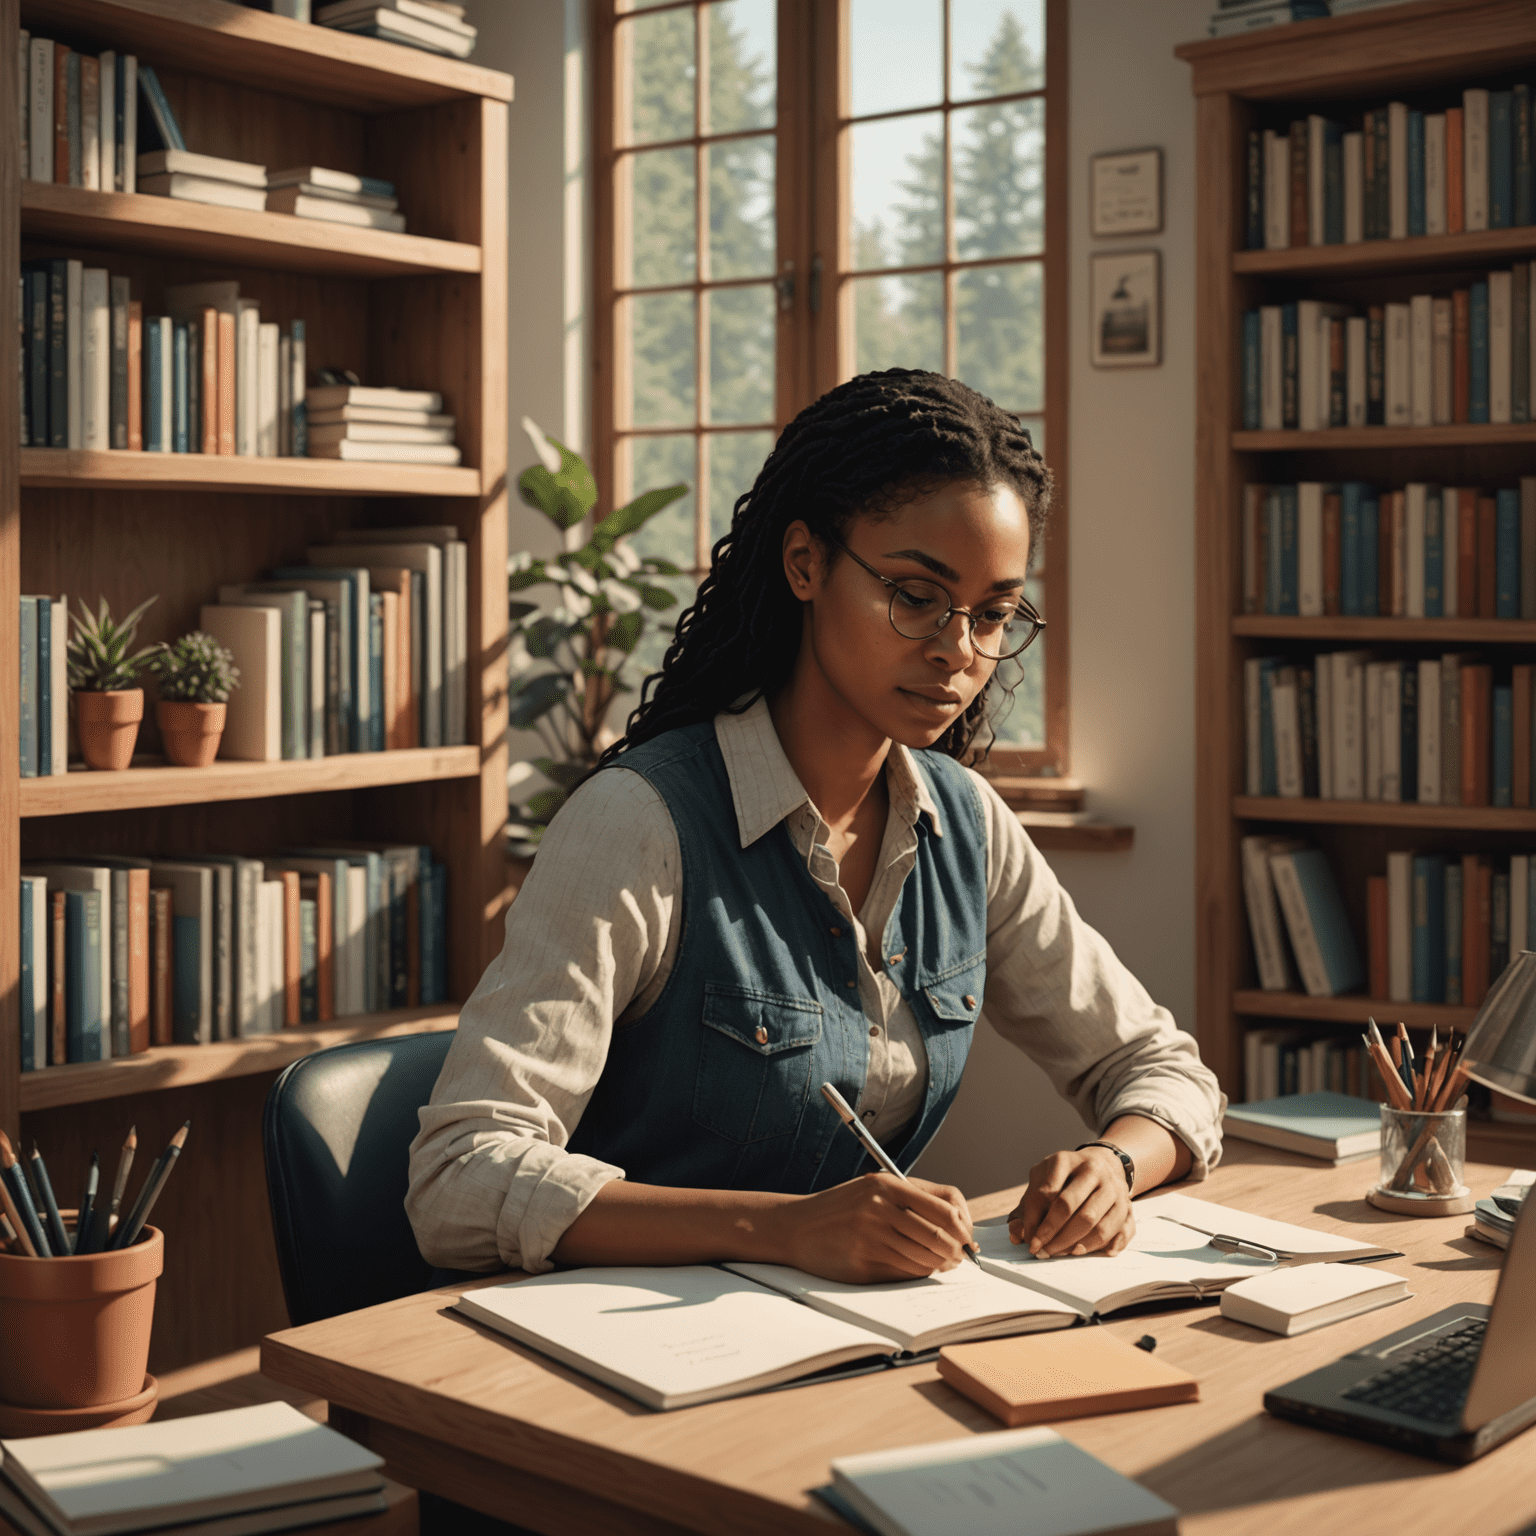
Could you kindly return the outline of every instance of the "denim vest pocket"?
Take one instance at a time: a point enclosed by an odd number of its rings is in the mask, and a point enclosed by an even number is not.
[[[986,956],[984,951],[962,961],[930,980],[923,993],[935,1018],[941,1024],[974,1024],[979,1015],[985,982]]]
[[[739,986],[705,983],[693,1116],[697,1124],[741,1145],[795,1133],[809,1097],[813,1050],[822,1035],[822,1007],[815,1001]]]

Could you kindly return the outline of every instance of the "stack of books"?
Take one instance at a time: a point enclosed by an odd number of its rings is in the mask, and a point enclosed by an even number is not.
[[[405,231],[405,219],[399,212],[394,186],[390,181],[314,166],[301,166],[265,174],[265,209],[305,218],[397,232]]]
[[[1250,1029],[1244,1033],[1244,1074],[1245,1100],[1263,1107],[1273,1101],[1286,1104],[1299,1095],[1305,1104],[1322,1095],[1328,1100],[1372,1102],[1372,1124],[1380,1124],[1374,1105],[1385,1101],[1386,1094],[1358,1034],[1341,1037],[1315,1037],[1301,1030],[1271,1027]],[[1331,1150],[1322,1142],[1283,1141],[1262,1133],[1238,1128],[1238,1122],[1224,1120],[1224,1133],[1342,1161],[1354,1153]]]
[[[1473,1223],[1466,1228],[1465,1235],[1507,1250],[1522,1205],[1536,1179],[1536,1171],[1512,1169],[1508,1182],[1493,1191],[1492,1197],[1476,1201]]]
[[[320,7],[313,17],[318,24],[461,59],[469,57],[476,43],[477,29],[465,20],[465,6],[448,0],[340,0]]]
[[[1218,8],[1211,16],[1208,27],[1209,35],[1213,37],[1237,36],[1279,25],[1328,17],[1330,13],[1328,0],[1218,0]]]
[[[1380,1119],[1376,1102],[1355,1095],[1313,1087],[1306,1092],[1229,1105],[1223,1118],[1223,1135],[1321,1158],[1336,1164],[1377,1154],[1380,1146]],[[1249,1048],[1249,1065],[1255,1065],[1263,1031],[1249,1031],[1244,1045]],[[1330,1063],[1325,1050],[1323,1075],[1325,1081]],[[1248,1086],[1251,1091],[1258,1077],[1250,1071]],[[1324,1041],[1318,1044],[1344,1046],[1344,1042]]]
[[[454,443],[455,417],[444,413],[441,393],[436,391],[343,385],[313,387],[306,393],[309,456],[358,461],[458,465],[462,454]]]
[[[197,854],[174,858],[104,857],[24,865],[20,886],[21,1070],[125,1056],[168,1045],[197,1045],[446,1000],[446,870],[425,846],[346,845],[296,848],[261,857]]]
[[[195,153],[181,147],[147,153],[138,157],[138,190],[143,193],[200,203],[260,212],[265,206],[266,171],[265,166]]]

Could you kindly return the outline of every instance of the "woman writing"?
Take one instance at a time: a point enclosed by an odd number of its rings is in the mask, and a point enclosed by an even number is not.
[[[1223,1099],[1194,1047],[1084,922],[1011,813],[979,776],[959,763],[985,725],[996,666],[1028,644],[1040,626],[1023,585],[1049,509],[1050,473],[1016,420],[956,380],[896,369],[851,380],[809,407],[785,431],[715,550],[713,565],[626,734],[556,817],[506,925],[505,946],[470,1000],[411,1152],[410,1218],[428,1261],[459,1269],[761,1260],[855,1282],[907,1278],[954,1266],[972,1230],[958,1190],[878,1172],[817,1090],[831,1081],[905,1171],[933,1137],[954,1098],[979,1014],[1039,1063],[1101,1139],[1036,1164],[1010,1230],[1036,1254],[1119,1253],[1134,1232],[1129,1196],[1214,1164]]]

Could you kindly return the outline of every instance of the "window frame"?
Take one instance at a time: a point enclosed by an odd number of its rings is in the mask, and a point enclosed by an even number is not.
[[[777,307],[774,431],[779,431],[807,404],[854,373],[854,267],[852,259],[850,89],[849,46],[852,0],[778,0],[776,163]],[[1069,726],[1068,436],[1070,305],[1068,109],[1068,0],[1045,0],[1044,316],[1045,385],[1043,411],[1055,488],[1041,574],[1046,622],[1044,744],[1033,748],[999,747],[991,753],[988,766],[1002,773],[1065,777],[1070,773]],[[593,336],[592,455],[599,491],[598,516],[612,506],[628,435],[620,403],[630,386],[620,334],[619,258],[627,236],[618,129],[624,115],[617,30],[629,0],[590,0],[593,62]],[[923,270],[943,271],[946,294],[953,293],[954,273],[996,263],[958,260],[946,249],[943,262],[923,264]],[[696,529],[709,527],[708,486],[695,486]],[[698,0],[666,0],[642,13],[695,8]],[[945,154],[945,217],[954,220],[950,162]],[[949,68],[944,69],[945,114],[974,104],[949,101]],[[953,356],[953,314],[946,301],[946,356]],[[696,535],[697,557],[707,564],[706,538]],[[692,288],[704,292],[706,281],[696,269]],[[715,427],[672,428],[701,436]]]

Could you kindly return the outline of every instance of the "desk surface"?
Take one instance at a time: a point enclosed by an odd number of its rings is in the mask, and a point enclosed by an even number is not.
[[[846,1529],[809,1492],[828,1480],[831,1456],[987,1432],[996,1422],[950,1388],[929,1365],[659,1414],[448,1311],[460,1287],[409,1298],[271,1336],[262,1347],[265,1374],[330,1400],[333,1420],[386,1456],[395,1477],[478,1505],[556,1536],[654,1536],[681,1530],[747,1536]],[[1462,1235],[1468,1218],[1397,1219],[1364,1204],[1372,1161],[1331,1169],[1272,1150],[1229,1142],[1225,1164],[1189,1194],[1404,1250],[1381,1267],[1412,1276],[1412,1300],[1289,1340],[1227,1321],[1209,1304],[1136,1316],[1106,1325],[1123,1337],[1157,1336],[1158,1356],[1197,1375],[1202,1395],[1198,1403],[1063,1422],[1063,1434],[1180,1508],[1184,1536],[1263,1532],[1265,1536],[1509,1534],[1536,1520],[1536,1430],[1517,1438],[1468,1467],[1454,1467],[1270,1418],[1261,1409],[1262,1392],[1456,1301],[1491,1301],[1502,1253]],[[1468,1183],[1482,1196],[1507,1177],[1508,1167],[1468,1164]],[[1007,1212],[1017,1193],[1006,1191],[971,1202],[978,1218]]]

